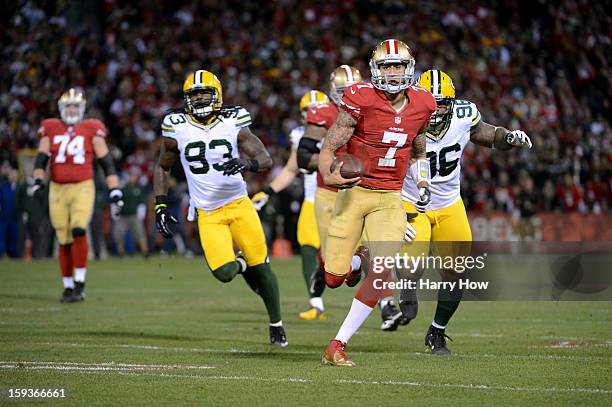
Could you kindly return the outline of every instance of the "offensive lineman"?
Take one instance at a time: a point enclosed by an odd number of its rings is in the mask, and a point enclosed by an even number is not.
[[[318,262],[317,258],[320,245],[319,233],[316,221],[314,202],[317,188],[317,175],[313,173],[304,173],[304,195],[297,226],[297,238],[301,251],[303,276],[307,286],[309,297],[310,308],[306,311],[299,313],[299,318],[305,320],[322,320],[326,319],[324,303],[321,294],[317,295],[311,287],[311,279],[318,267]],[[283,168],[264,190],[257,193],[252,197],[253,204],[258,211],[265,205],[271,197],[288,187],[300,171],[297,164],[297,149],[306,127],[301,125],[292,130],[289,136],[292,146],[288,161]],[[303,124],[305,121],[308,109],[313,106],[325,105],[330,103],[329,98],[322,92],[318,90],[311,90],[300,99],[299,106]]]
[[[59,260],[64,290],[60,301],[70,303],[85,300],[85,279],[87,270],[88,248],[86,230],[92,215],[95,196],[95,188],[93,180],[93,160],[95,156],[105,173],[111,207],[111,215],[116,219],[123,204],[121,191],[114,164],[105,141],[107,130],[103,123],[96,119],[84,119],[86,100],[82,92],[72,88],[61,95],[58,104],[61,119],[53,118],[43,120],[38,131],[40,141],[33,171],[34,185],[29,192],[33,194],[39,194],[46,174],[46,164],[50,162],[51,180],[49,186],[49,206],[50,218],[59,243]]]
[[[481,146],[507,151],[514,147],[532,148],[531,139],[521,130],[512,131],[483,122],[479,111],[474,103],[464,100],[456,99],[454,85],[450,76],[439,70],[428,70],[421,75],[417,86],[430,91],[436,99],[437,109],[431,119],[426,133],[427,139],[427,153],[431,176],[431,202],[429,208],[418,203],[419,195],[411,174],[407,174],[403,184],[402,195],[403,205],[406,213],[410,214],[405,239],[409,243],[415,241],[419,243],[413,246],[419,253],[411,253],[416,256],[429,251],[429,241],[433,242],[432,253],[437,256],[465,256],[470,254],[472,236],[465,209],[460,193],[461,158],[465,145],[470,141]],[[438,302],[433,321],[425,337],[425,344],[432,354],[438,355],[451,354],[446,345],[445,328],[458,306],[462,296],[461,289],[451,290],[445,288],[438,291]],[[408,322],[416,316],[417,308],[416,294],[415,290],[404,289],[401,294],[400,307],[404,313],[404,323]],[[443,280],[452,280],[457,274],[452,270],[440,270]]]
[[[405,215],[399,194],[408,168],[411,149],[416,161],[410,169],[415,175],[421,204],[425,206],[429,198],[429,176],[424,165],[426,161],[426,144],[424,132],[436,107],[432,94],[426,90],[412,86],[415,62],[410,49],[405,43],[395,39],[388,39],[375,46],[370,60],[371,82],[362,82],[351,86],[343,93],[342,110],[328,132],[319,156],[319,171],[327,185],[343,189],[338,192],[327,238],[326,252],[325,279],[328,286],[337,287],[352,276],[350,267],[352,251],[362,234],[371,247],[373,257],[392,257],[398,253],[406,227]],[[347,358],[344,352],[345,345],[367,318],[380,299],[381,292],[372,287],[374,278],[390,281],[391,269],[380,272],[370,272],[356,294],[348,314],[336,336],[329,344],[322,358],[322,363],[335,366],[354,367],[354,363]],[[333,173],[329,170],[335,154],[345,144],[349,153],[356,156],[364,163],[363,177],[345,179],[340,174],[340,164]]]
[[[179,222],[168,213],[166,204],[170,170],[179,157],[189,183],[190,207],[196,210],[201,243],[207,263],[215,278],[224,283],[230,282],[237,274],[242,274],[248,284],[263,300],[270,319],[269,332],[271,345],[284,347],[288,345],[281,317],[278,282],[270,267],[264,233],[257,213],[247,194],[246,184],[240,172],[245,171],[258,172],[270,169],[273,162],[262,142],[250,131],[251,117],[248,111],[241,106],[223,107],[222,86],[215,75],[205,70],[198,70],[189,74],[183,84],[184,102],[184,111],[168,113],[164,118],[161,127],[163,137],[159,159],[156,165],[154,179],[156,227],[165,238],[171,238],[173,232],[169,226]],[[240,247],[241,253],[234,255],[233,241]]]

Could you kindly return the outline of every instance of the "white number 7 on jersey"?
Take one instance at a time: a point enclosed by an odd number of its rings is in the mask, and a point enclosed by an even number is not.
[[[379,158],[378,162],[378,166],[385,167],[394,167],[396,161],[394,156],[398,148],[403,147],[407,139],[407,134],[385,131],[383,135],[382,142],[386,144],[396,143],[395,146],[389,148],[386,153],[384,158]]]

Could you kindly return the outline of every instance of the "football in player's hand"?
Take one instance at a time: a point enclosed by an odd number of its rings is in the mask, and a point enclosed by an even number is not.
[[[341,162],[344,163],[340,169],[340,175],[344,178],[348,179],[353,178],[360,177],[363,175],[364,169],[363,164],[360,159],[353,155],[349,154],[343,154],[342,156],[336,157],[332,163],[331,168],[331,172],[335,171],[338,164]]]

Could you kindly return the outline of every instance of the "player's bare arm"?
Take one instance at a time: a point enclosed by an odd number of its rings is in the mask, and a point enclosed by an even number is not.
[[[289,158],[287,162],[283,168],[278,174],[271,182],[269,185],[273,192],[277,193],[283,190],[289,186],[299,172],[299,169],[297,163],[297,154],[296,149],[292,148]]]
[[[272,167],[273,162],[267,150],[259,138],[252,133],[249,127],[242,127],[237,136],[238,142],[238,147],[242,155],[249,158],[233,158],[223,164],[224,175],[233,175],[243,171],[260,172],[268,170]]]
[[[170,173],[172,167],[179,156],[178,144],[176,140],[168,137],[162,137],[161,149],[159,157],[154,169],[154,192],[156,196],[162,195],[166,195],[169,187]]]
[[[319,143],[325,138],[327,131],[324,126],[321,126],[313,124],[308,124],[306,127],[305,132],[299,143],[297,155],[298,163],[299,167],[311,171],[315,171],[318,169],[319,157]]]
[[[119,187],[119,181],[113,160],[111,156],[107,145],[104,138],[99,136],[95,136],[92,141],[93,150],[96,157],[105,174],[107,186],[109,190],[109,199],[111,203],[111,215],[113,219],[117,219],[124,204],[123,199],[123,194]]]
[[[174,232],[169,225],[173,224],[177,224],[178,220],[169,214],[166,201],[166,195],[168,191],[170,178],[170,171],[179,156],[178,144],[176,140],[168,137],[162,137],[162,140],[159,157],[154,169],[154,183],[156,227],[161,235],[168,239],[172,238]]]
[[[325,184],[331,187],[342,188],[347,188],[360,184],[361,178],[359,177],[348,179],[343,178],[339,173],[343,163],[338,164],[333,174],[331,171],[331,165],[334,159],[336,152],[343,146],[347,144],[355,129],[357,122],[348,112],[340,111],[339,115],[334,123],[327,132],[319,157],[319,164],[318,169],[323,178]]]
[[[97,136],[93,138],[92,142],[94,153],[99,162],[103,169],[106,175],[106,179],[107,187],[111,190],[119,188],[119,179],[116,173],[115,167],[107,145],[103,137]]]
[[[470,130],[470,140],[474,143],[481,146],[507,151],[515,147],[520,147],[531,148],[532,144],[530,138],[523,131],[519,130],[511,131],[503,127],[494,126],[485,122],[481,122]]]

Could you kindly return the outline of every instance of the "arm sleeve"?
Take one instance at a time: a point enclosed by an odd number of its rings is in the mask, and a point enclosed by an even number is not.
[[[238,129],[250,126],[252,123],[252,118],[250,113],[243,107],[239,106],[237,109],[236,120],[236,124],[235,124]]]
[[[175,138],[175,129],[173,124],[171,120],[173,115],[166,115],[163,120],[161,126],[161,130],[162,136],[166,137]]]
[[[472,108],[472,113],[470,117],[471,121],[470,128],[471,129],[475,128],[481,121],[482,120],[481,115],[477,107],[474,103],[469,104]]]
[[[108,132],[106,127],[100,120],[94,119],[94,122],[93,122],[95,130],[95,136],[103,137],[107,137]]]
[[[364,105],[364,98],[363,91],[369,88],[363,89],[355,84],[346,89],[342,97],[341,104],[341,108],[343,109],[356,119],[359,119],[362,115],[362,108]]]

